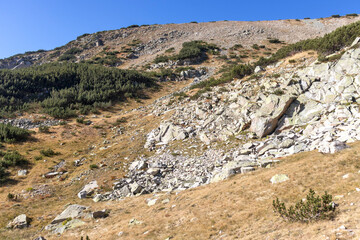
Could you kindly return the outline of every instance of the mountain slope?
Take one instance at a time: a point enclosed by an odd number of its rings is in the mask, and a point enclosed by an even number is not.
[[[221,47],[220,54],[227,54],[229,58],[220,59],[214,46],[201,42],[190,42],[188,50],[208,57],[188,66],[159,62],[148,74],[164,74],[165,81],[158,81],[159,88],[149,90],[146,98],[128,99],[93,114],[63,121],[57,126],[35,129],[28,141],[2,144],[0,163],[5,161],[5,152],[16,152],[28,160],[28,166],[8,166],[9,180],[0,187],[0,236],[5,239],[33,239],[41,235],[49,239],[79,239],[87,236],[91,239],[304,239],[359,238],[356,219],[358,215],[358,155],[360,135],[360,80],[360,44],[357,31],[339,40],[342,44],[334,55],[318,57],[317,48],[297,48],[264,68],[240,63],[244,60],[229,60],[230,55],[243,53],[254,54],[253,63],[269,48],[272,52],[286,44],[271,42],[260,32],[252,36],[260,41],[258,47],[245,40],[239,43],[237,28],[226,28],[241,23],[221,22],[220,23],[186,24],[179,27],[196,25],[193,37],[173,39],[172,45],[196,39],[211,42],[207,35],[195,39],[195,31],[208,24],[220,25],[210,34],[229,32],[229,45],[237,43],[244,45],[223,50],[224,43],[216,42]],[[272,200],[278,197],[288,205],[303,198],[311,187],[319,194],[328,191],[339,205],[337,217],[332,221],[323,221],[306,224],[285,222],[272,211]],[[309,24],[309,28],[316,29],[321,21],[337,24],[356,19],[351,17],[338,19],[262,22],[251,25],[277,27],[284,24]],[[31,218],[30,225],[23,229],[6,229],[7,224],[22,213]],[[173,25],[135,27],[102,34],[143,31],[147,28],[154,28],[154,32]],[[37,127],[49,116],[30,113],[24,113],[31,121],[31,127]],[[71,50],[73,56],[100,49],[110,53],[101,46],[80,51]],[[286,174],[285,182],[271,183],[270,179],[277,174]],[[156,58],[153,52],[130,61],[146,64],[145,57]],[[134,47],[141,43],[136,39],[130,39]],[[335,34],[318,41],[330,39],[339,37]],[[171,73],[178,73],[177,77],[169,81]],[[284,36],[295,29],[287,27]],[[344,47],[351,40],[356,39],[353,45]],[[76,88],[90,88],[80,84]],[[110,211],[96,212],[105,208]],[[261,41],[267,42],[263,49]],[[81,39],[93,36],[85,35]]]
[[[222,21],[220,22],[156,25],[136,27],[132,27],[116,30],[99,32],[92,34],[85,34],[63,46],[50,51],[40,51],[35,53],[21,54],[0,61],[0,68],[15,68],[24,67],[36,64],[55,61],[62,56],[66,59],[76,61],[87,60],[97,57],[101,57],[101,53],[105,47],[114,52],[118,52],[116,65],[121,66],[125,68],[145,65],[153,60],[157,54],[162,54],[168,49],[173,48],[179,50],[183,42],[198,40],[203,40],[210,43],[214,43],[220,47],[226,49],[230,48],[239,43],[248,48],[254,44],[266,44],[268,39],[279,39],[287,43],[291,43],[310,38],[321,36],[334,30],[339,27],[359,20],[359,17],[342,17],[340,18],[267,21],[249,22]]]

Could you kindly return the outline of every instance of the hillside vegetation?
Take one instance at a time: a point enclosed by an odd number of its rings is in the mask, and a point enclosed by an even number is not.
[[[216,54],[218,53],[219,49],[215,44],[210,44],[206,42],[202,41],[190,41],[192,42],[187,42],[183,43],[182,47],[179,53],[174,55],[170,56],[161,55],[156,57],[154,61],[155,63],[166,62],[170,60],[175,60],[173,61],[180,60],[196,60],[199,62],[201,62],[207,59],[207,53]]]
[[[235,78],[241,79],[246,76],[253,74],[256,66],[262,66],[264,67],[277,62],[283,59],[299,52],[313,50],[318,52],[320,61],[325,58],[324,56],[334,53],[351,44],[360,34],[360,21],[348,25],[341,27],[330,33],[322,37],[300,41],[296,43],[285,46],[281,48],[275,53],[268,58],[261,57],[258,61],[256,61],[251,64],[241,64],[226,68],[226,69],[218,79],[212,78],[207,81],[192,86],[192,88],[205,88],[200,93],[210,90],[210,87],[216,86],[233,80]]]
[[[121,101],[129,97],[139,97],[139,90],[155,85],[153,79],[145,76],[136,71],[102,67],[86,64],[78,64],[70,63],[58,64],[55,63],[17,70],[0,70],[0,110],[3,115],[16,111],[20,111],[25,110],[40,104],[44,112],[58,118],[65,118],[73,116],[78,112],[84,114],[102,107],[106,107],[111,106],[113,102]]]
[[[276,62],[282,59],[292,55],[298,52],[313,50],[317,51],[320,56],[325,56],[336,52],[349,45],[354,41],[356,37],[360,36],[360,21],[339,28],[332,32],[322,37],[300,41],[294,44],[291,44],[280,49],[268,59],[262,58],[255,65],[265,66]]]

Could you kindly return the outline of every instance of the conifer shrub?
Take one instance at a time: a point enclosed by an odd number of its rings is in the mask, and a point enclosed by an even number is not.
[[[48,149],[44,149],[40,151],[40,154],[46,157],[51,157],[57,155],[61,154],[59,153],[61,152],[56,152],[49,148]]]
[[[294,221],[303,222],[312,222],[317,220],[326,219],[330,220],[333,219],[336,213],[335,208],[336,210],[336,204],[332,200],[332,195],[330,195],[326,192],[321,196],[316,196],[314,190],[310,189],[308,194],[306,197],[306,201],[301,200],[294,205],[287,208],[284,203],[277,198],[273,202],[273,208],[274,212],[287,221],[296,222]]]
[[[3,157],[0,161],[0,165],[5,168],[10,167],[20,166],[24,165],[28,163],[27,161],[19,152],[15,151],[7,151],[3,156]]]
[[[346,14],[347,17],[355,17],[359,15],[356,13],[352,13],[350,14]]]
[[[125,94],[128,93],[135,97],[144,96],[139,91],[145,88],[156,86],[154,79],[133,70],[123,70],[88,64],[62,63],[52,63],[22,69],[8,70],[0,70],[0,113],[5,116],[16,111],[25,111],[30,104],[35,103],[41,107],[40,111],[42,111],[56,118],[70,118],[75,116],[79,112],[94,111],[98,106],[107,105],[110,101],[112,105],[117,102],[125,100]],[[0,136],[2,131],[0,126]]]
[[[260,58],[254,65],[264,66],[275,63],[282,59],[297,53],[299,52],[313,50],[317,51],[320,56],[325,56],[336,52],[342,49],[343,47],[348,46],[354,41],[356,37],[360,36],[360,21],[341,27],[330,33],[325,35],[324,37],[320,37],[313,39],[304,40],[281,48],[269,58]]]
[[[278,44],[282,42],[278,39],[269,39],[269,43],[271,43]]]
[[[99,166],[95,164],[92,164],[88,167],[92,170],[100,168],[99,167]]]
[[[0,165],[0,183],[1,183],[5,182],[8,178],[9,174],[4,167]]]
[[[238,78],[240,79],[248,75],[250,75],[252,74],[254,69],[253,68],[251,65],[245,64],[241,64],[233,67],[230,73],[232,78]]]
[[[3,142],[11,143],[15,142],[24,141],[30,136],[30,132],[27,130],[12,126],[13,125],[0,123],[0,141]]]
[[[76,59],[75,55],[69,54],[65,54],[61,55],[58,59],[60,61],[69,61],[76,60]]]
[[[73,55],[77,54],[82,52],[82,50],[78,48],[74,47],[75,48],[72,48],[66,51],[64,54]]]
[[[50,131],[49,132],[50,127],[48,126],[40,126],[39,128],[39,132],[44,133],[49,133]]]
[[[133,25],[131,25],[126,28],[138,28],[140,26],[135,24]]]
[[[29,163],[19,152],[15,151],[8,151],[6,152],[0,151],[0,183],[3,183],[7,181],[10,175],[10,174],[7,170],[8,168],[13,167],[20,166],[24,166],[28,164]]]
[[[207,54],[205,53],[215,54],[215,52],[218,52],[219,48],[214,44],[210,44],[203,41],[201,41],[195,40],[197,41],[184,42],[182,46],[182,48],[179,52],[179,53],[172,56],[165,56],[161,55],[156,57],[154,61],[155,63],[166,62],[170,60],[191,60],[198,59],[202,61],[207,59]]]

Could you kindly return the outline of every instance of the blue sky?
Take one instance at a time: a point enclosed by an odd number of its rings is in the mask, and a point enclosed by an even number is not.
[[[283,0],[259,0],[255,1],[247,0],[208,0],[204,1],[190,0],[82,0],[0,0],[0,59],[19,53],[41,49],[48,50],[63,45],[84,33],[91,33],[104,30],[116,29],[134,24],[150,24],[181,23],[193,21],[204,22],[209,21],[232,20],[246,21],[288,19],[301,19],[306,17],[315,18],[325,17],[335,14],[360,13],[360,0],[303,0],[299,1]]]

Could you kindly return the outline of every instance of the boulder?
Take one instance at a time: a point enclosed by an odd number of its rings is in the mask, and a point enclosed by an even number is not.
[[[281,118],[295,98],[295,96],[286,94],[282,96],[271,95],[266,99],[262,107],[258,111],[256,115],[252,120],[250,128],[250,131],[256,134],[258,138],[262,138],[270,134],[276,129],[279,119]]]
[[[101,218],[105,218],[109,216],[109,210],[105,209],[102,210],[93,212],[92,215],[93,218],[96,219]]]
[[[7,225],[7,228],[18,228],[20,229],[25,228],[29,226],[30,220],[25,214],[22,214],[18,216],[12,221]]]
[[[148,174],[153,176],[157,175],[160,171],[160,169],[158,168],[149,168],[147,171]]]
[[[165,144],[166,144],[173,140],[182,140],[186,138],[187,134],[185,131],[183,131],[181,127],[177,126],[174,125],[170,123],[165,123],[167,124],[160,125],[160,128],[159,141]]]
[[[127,196],[131,195],[131,192],[128,186],[126,185],[124,186],[120,189],[118,190],[120,195],[123,197],[127,197]]]
[[[288,148],[295,144],[294,140],[290,139],[286,139],[282,141],[278,146],[280,148]]]
[[[103,196],[100,194],[96,194],[93,199],[94,202],[101,202],[99,201],[103,200]]]
[[[289,177],[287,175],[283,174],[277,174],[273,176],[270,180],[271,183],[274,184],[281,183],[289,180]]]
[[[130,189],[130,192],[135,195],[136,194],[140,193],[143,188],[144,187],[140,186],[137,182],[135,182],[129,185]]]
[[[214,175],[210,181],[212,183],[221,181],[226,179],[233,175],[240,173],[243,173],[255,170],[252,165],[254,164],[246,162],[230,161],[232,162],[229,162],[223,166],[220,172],[214,174]]]
[[[51,224],[55,224],[60,223],[68,219],[80,218],[81,217],[84,215],[84,211],[89,208],[88,207],[80,205],[75,204],[69,206],[60,214],[51,222]]]
[[[148,199],[147,201],[147,205],[150,206],[151,206],[155,205],[158,199]]]
[[[93,193],[95,189],[99,188],[99,187],[96,180],[92,181],[83,187],[83,189],[79,192],[77,196],[81,199],[85,198],[92,194]]]
[[[324,141],[320,143],[318,149],[319,152],[327,154],[328,153],[333,154],[344,149],[348,148],[348,147],[344,142],[336,141],[331,142],[325,141]]]
[[[18,172],[18,176],[26,176],[28,174],[28,170],[24,169],[23,170],[19,170]]]
[[[135,170],[142,170],[148,168],[148,163],[144,161],[140,160],[141,161],[136,161],[132,162],[129,168],[130,171]]]
[[[360,37],[356,37],[356,38],[353,42],[350,47],[354,47],[356,44],[360,43]]]
[[[255,74],[257,74],[266,70],[260,66],[256,66],[255,70],[254,71]]]
[[[67,221],[62,223],[52,224],[46,226],[45,229],[54,232],[52,233],[61,234],[66,230],[69,229],[71,229],[84,225],[85,223],[84,221],[77,219],[73,219],[71,220],[67,219]]]

